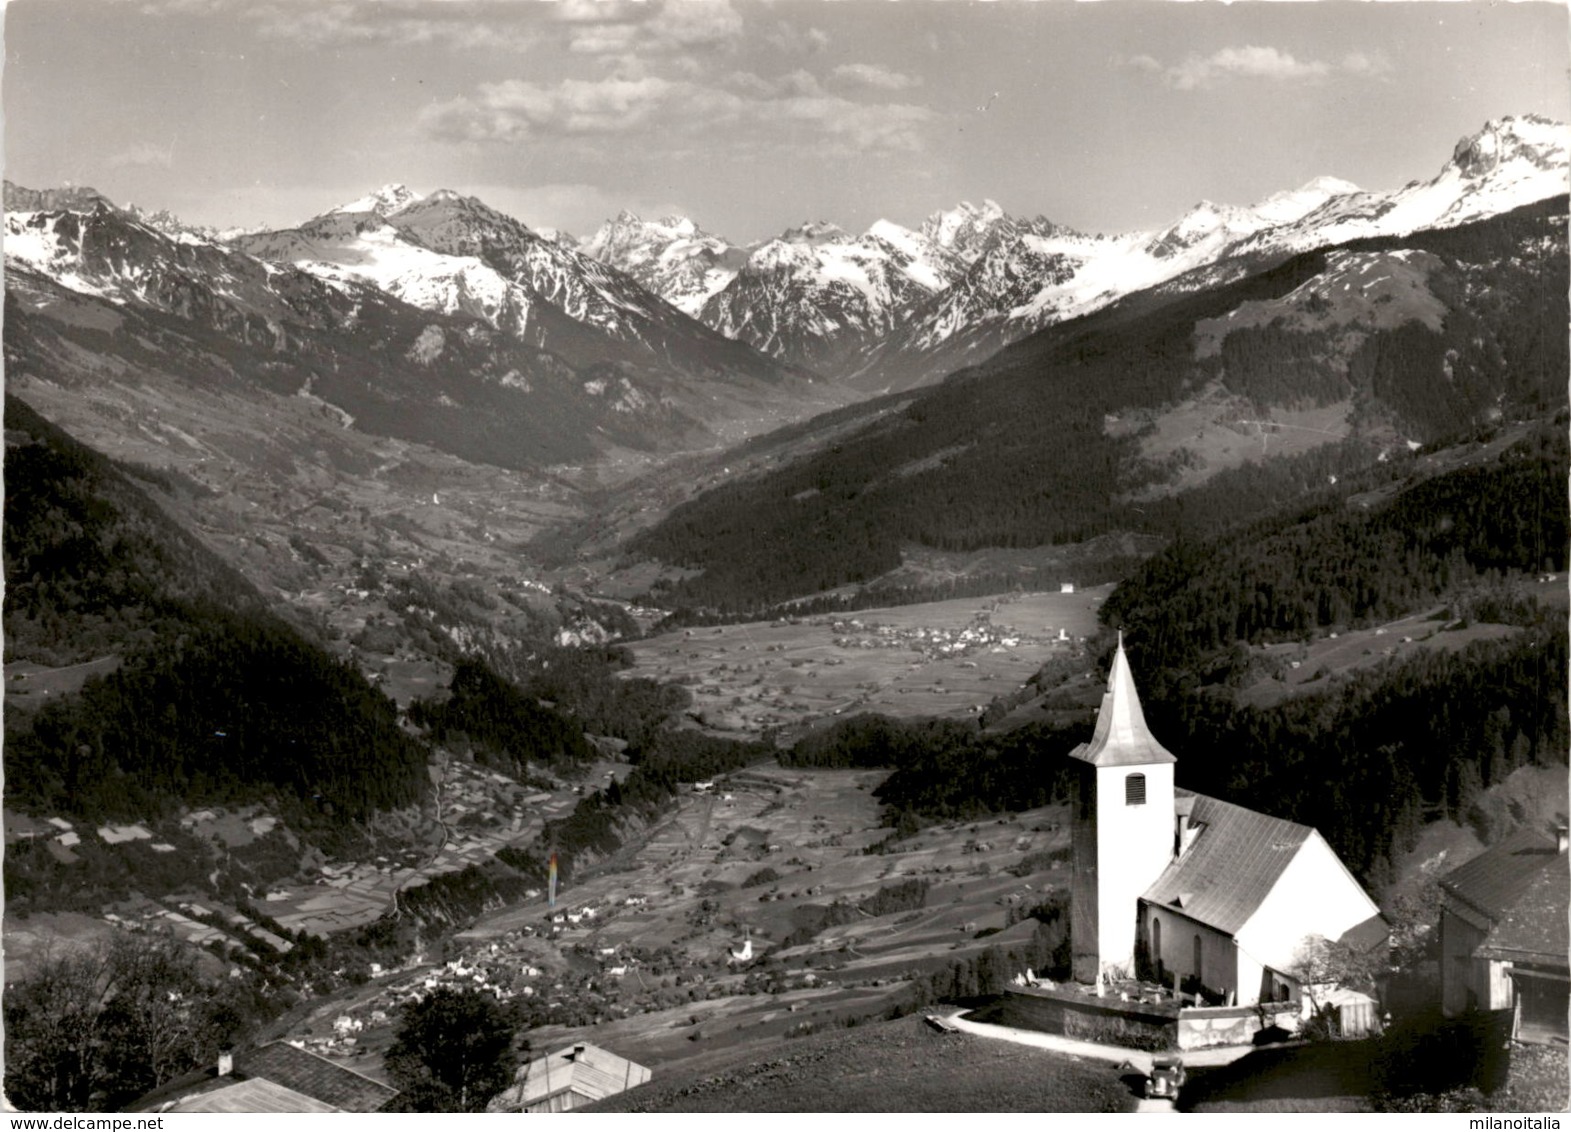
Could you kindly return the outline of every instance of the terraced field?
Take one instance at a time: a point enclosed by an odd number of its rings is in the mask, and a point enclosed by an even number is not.
[[[1029,593],[876,609],[840,616],[824,616],[676,631],[632,643],[636,666],[629,674],[685,683],[694,696],[693,714],[709,728],[754,734],[780,727],[787,735],[817,718],[852,711],[873,711],[896,717],[961,717],[978,714],[997,696],[1017,690],[1046,660],[1072,655],[1097,628],[1096,614],[1111,585],[1063,593]]]

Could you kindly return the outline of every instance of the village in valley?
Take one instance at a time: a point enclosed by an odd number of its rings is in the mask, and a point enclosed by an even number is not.
[[[1456,1114],[1481,1132],[1550,1132],[1571,1103],[1571,336],[1571,106],[1567,4],[782,4],[769,0],[332,0],[11,0],[4,18],[3,996],[3,1107],[15,1112],[172,1114],[840,1112]]]
[[[514,1111],[557,1111],[613,1096],[624,1087],[858,1023],[911,1013],[913,975],[1027,950],[1049,921],[1070,964],[1055,976],[1022,963],[989,1008],[966,1017],[950,1007],[927,1011],[930,1034],[968,1033],[1144,1067],[1142,1107],[1170,1107],[1188,1070],[1220,1073],[1272,1041],[1292,1047],[1318,1027],[1343,1040],[1373,1039],[1390,1023],[1389,996],[1338,981],[1385,967],[1394,929],[1314,830],[1173,787],[1174,757],[1146,726],[1134,675],[1120,646],[1100,691],[1094,737],[1075,751],[1080,795],[1068,803],[976,821],[935,823],[893,843],[874,792],[884,772],[759,765],[686,786],[674,810],[630,845],[557,891],[537,888],[395,964],[371,963],[346,990],[304,1004],[285,1019],[274,1039],[377,1082],[403,1011],[441,989],[487,996],[518,1021],[534,1058],[493,1106]],[[451,756],[431,770],[440,787],[440,842],[396,860],[335,864],[325,860],[257,896],[273,927],[325,938],[375,920],[406,890],[512,845],[531,846],[547,820],[571,811],[585,789],[564,781],[544,790]],[[1561,843],[1518,839],[1446,874],[1444,852],[1422,866],[1445,893],[1439,935],[1449,949],[1469,931],[1480,956],[1502,956],[1501,931],[1544,931],[1558,891],[1542,887],[1567,860]],[[1510,1035],[1531,1042],[1563,1033],[1564,994],[1555,995],[1555,959],[1542,953],[1445,969],[1487,972],[1480,982],[1442,980],[1448,1008],[1498,998],[1514,1007]],[[103,917],[114,928],[168,933],[220,956],[251,948],[287,954],[290,941],[213,899],[130,903]],[[909,627],[915,606],[892,628],[880,611],[818,623],[834,650],[898,649],[930,663],[1011,649],[1020,638],[975,617],[958,629]],[[276,833],[273,817],[208,809],[187,813],[180,829],[234,847]],[[1504,852],[1538,854],[1512,889],[1474,890]],[[647,649],[691,648],[690,642],[748,641],[771,648],[768,625],[648,643]],[[9,836],[79,840],[62,819],[37,830],[18,822]],[[600,761],[583,782],[609,783],[627,775],[627,763]],[[105,841],[153,838],[143,825],[94,830]],[[208,1079],[181,1106],[219,1104]],[[554,1057],[560,1061],[550,1090],[537,1080]],[[1515,891],[1539,903],[1508,904]],[[257,1068],[245,1088],[269,1079]]]

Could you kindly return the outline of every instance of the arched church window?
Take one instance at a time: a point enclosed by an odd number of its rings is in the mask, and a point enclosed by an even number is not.
[[[1193,968],[1194,974],[1197,979],[1203,978],[1203,944],[1201,936],[1197,933],[1193,938]]]
[[[1144,805],[1146,801],[1146,780],[1144,775],[1140,773],[1135,773],[1127,776],[1125,781],[1126,805]]]
[[[1160,974],[1162,968],[1162,925],[1159,918],[1153,916],[1152,923],[1152,961]]]

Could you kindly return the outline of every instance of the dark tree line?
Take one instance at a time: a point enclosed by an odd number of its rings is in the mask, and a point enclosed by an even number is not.
[[[6,583],[4,617],[7,659],[28,658],[47,664],[72,664],[179,631],[189,619],[191,605],[203,603],[256,613],[264,607],[260,597],[243,578],[183,532],[118,465],[68,436],[14,396],[5,396],[6,455],[3,551]],[[134,475],[156,478],[156,474],[136,468]]]
[[[291,825],[309,829],[367,818],[374,811],[412,804],[426,788],[424,749],[398,726],[394,705],[349,665],[337,661],[271,616],[192,608],[186,630],[129,655],[116,672],[90,680],[78,695],[40,709],[29,728],[7,737],[6,762],[11,800],[29,810],[73,814],[94,820],[158,817],[186,804],[240,804],[265,798],[279,803]]]
[[[417,800],[425,786],[423,749],[398,727],[394,706],[355,670],[331,657],[289,624],[268,612],[254,588],[174,525],[119,468],[48,423],[18,400],[6,398],[8,443],[5,542],[7,651],[59,661],[112,650],[122,657],[119,668],[29,716],[8,716],[5,755],[9,803],[27,810],[78,815],[87,819],[156,818],[186,804],[277,801],[296,828],[328,828]]]
[[[547,707],[498,675],[481,660],[466,658],[458,660],[446,699],[415,701],[409,708],[410,721],[427,729],[434,741],[445,744],[468,743],[478,761],[522,776],[529,761],[569,767],[587,762],[593,755],[580,724]]]
[[[1108,598],[1102,617],[1127,629],[1132,657],[1148,679],[1165,669],[1194,670],[1206,655],[1240,641],[1299,639],[1320,630],[1388,620],[1449,599],[1494,576],[1565,570],[1568,532],[1565,484],[1570,459],[1563,430],[1545,430],[1486,464],[1462,468],[1415,483],[1374,506],[1342,493],[1309,509],[1264,519],[1208,541],[1181,540],[1151,559]]]
[[[1503,640],[1477,642],[1455,652],[1436,650],[1344,675],[1323,692],[1296,695],[1268,708],[1241,707],[1230,694],[1170,688],[1144,696],[1147,718],[1156,734],[1179,756],[1178,784],[1318,828],[1350,868],[1377,891],[1389,880],[1391,858],[1411,849],[1422,823],[1443,816],[1478,825],[1488,819],[1474,808],[1482,792],[1523,765],[1565,765],[1571,737],[1567,722],[1567,639],[1563,622],[1554,618]],[[1478,831],[1488,839],[1499,832],[1485,827]]]
[[[862,713],[804,738],[779,758],[784,765],[831,767],[890,767],[894,771],[873,793],[886,807],[886,822],[897,827],[912,814],[931,820],[969,819],[991,813],[1029,809],[1067,798],[1071,783],[1069,766],[1063,756],[1090,735],[1087,723],[1059,728],[1039,725],[998,734],[979,731],[974,724],[951,720],[898,720]]]

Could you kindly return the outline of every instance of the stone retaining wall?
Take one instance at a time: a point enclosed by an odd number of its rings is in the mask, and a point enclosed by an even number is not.
[[[1000,1024],[1141,1050],[1165,1050],[1178,1048],[1178,1018],[1174,1013],[1156,1011],[1112,998],[1076,997],[1040,991],[1009,989],[988,1020]]]
[[[1275,1027],[1292,1034],[1300,1024],[1300,1005],[1296,1002],[1278,1002],[1258,1006],[1192,1007],[1175,1010],[1122,1001],[1113,997],[1096,998],[1070,990],[1010,989],[990,1011],[985,1021],[1139,1050],[1196,1050],[1214,1047],[1252,1045],[1260,1031]]]

